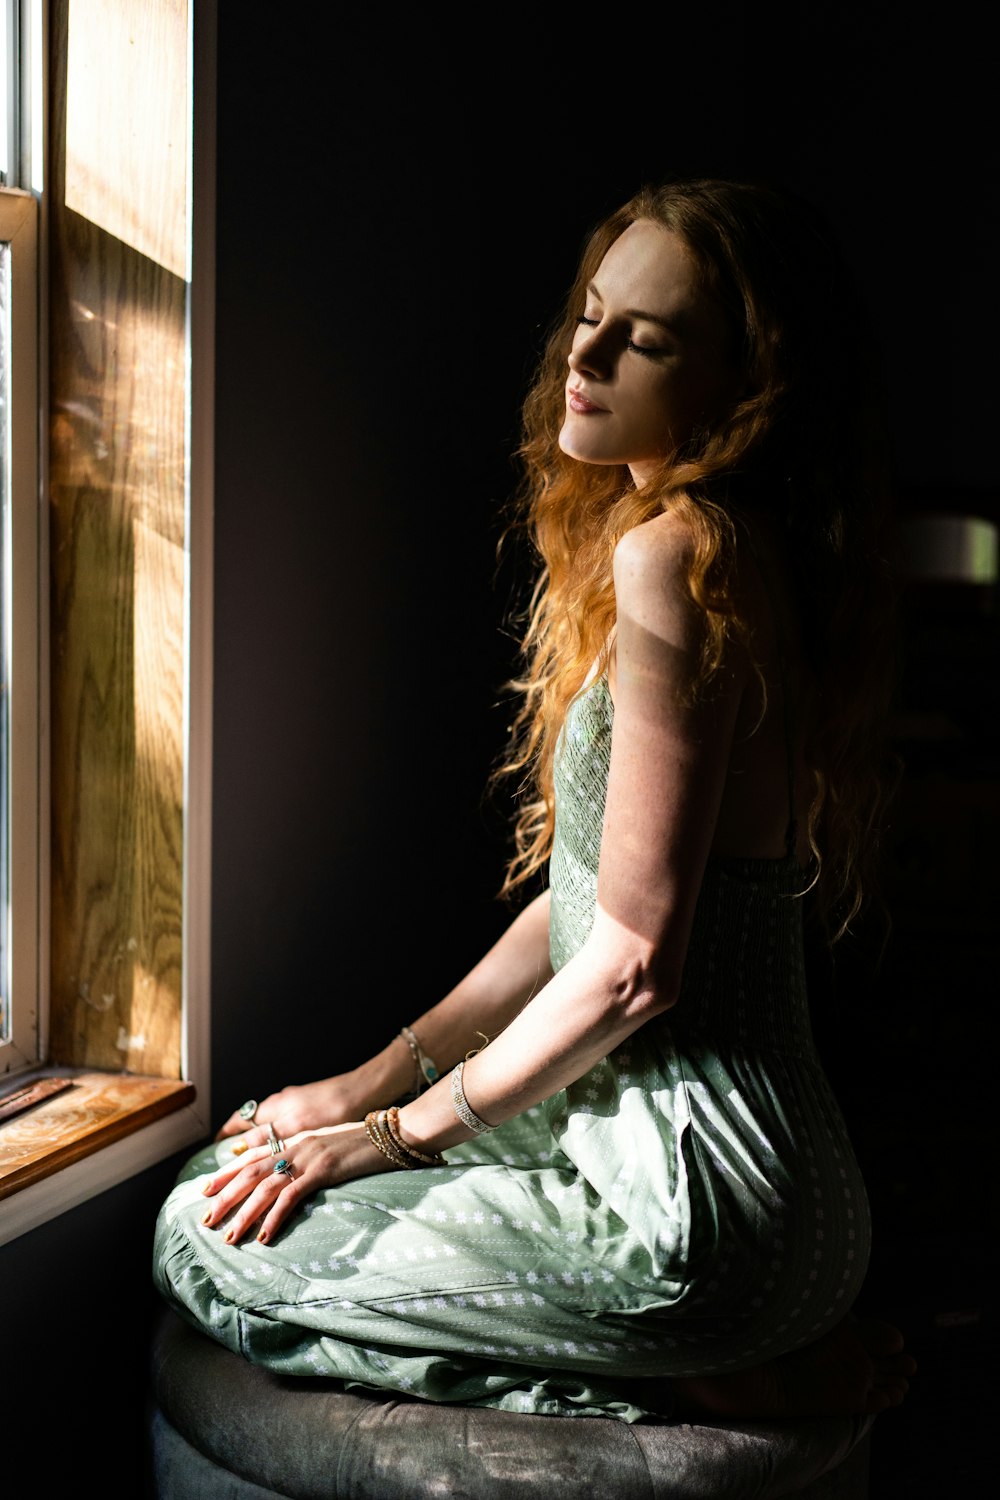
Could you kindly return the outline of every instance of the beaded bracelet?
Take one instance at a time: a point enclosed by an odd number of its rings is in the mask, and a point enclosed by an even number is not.
[[[399,1107],[391,1106],[385,1112],[385,1128],[394,1143],[400,1151],[426,1165],[445,1165],[445,1159],[440,1153],[429,1154],[422,1151],[403,1140],[399,1127]]]
[[[451,1099],[454,1110],[461,1121],[477,1135],[489,1132],[497,1128],[484,1121],[473,1112],[465,1096],[462,1079],[465,1063],[464,1059],[456,1065],[451,1074]]]
[[[398,1132],[398,1125],[395,1121],[390,1125],[390,1110],[383,1109],[370,1112],[365,1118],[365,1128],[371,1142],[383,1155],[397,1167],[408,1170],[415,1170],[424,1165],[446,1165],[444,1156],[424,1153],[404,1142]],[[398,1116],[398,1109],[393,1112]]]
[[[401,1028],[400,1034],[407,1044],[412,1054],[417,1072],[417,1090],[418,1094],[426,1084],[434,1083],[440,1076],[439,1070],[433,1060],[424,1053],[411,1027],[405,1026]]]
[[[408,1160],[381,1127],[379,1121],[379,1112],[371,1111],[366,1115],[364,1123],[369,1139],[379,1152],[397,1168],[411,1170],[419,1164],[415,1161]]]

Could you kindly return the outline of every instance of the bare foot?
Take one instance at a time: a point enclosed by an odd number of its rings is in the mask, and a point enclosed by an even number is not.
[[[736,1373],[677,1379],[670,1382],[682,1412],[761,1418],[875,1414],[902,1403],[917,1364],[904,1350],[903,1334],[891,1324],[850,1316],[814,1343],[763,1364]]]

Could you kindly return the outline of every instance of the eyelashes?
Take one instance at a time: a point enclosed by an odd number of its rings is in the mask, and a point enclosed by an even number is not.
[[[650,359],[661,357],[670,351],[659,346],[644,346],[636,343],[629,337],[626,347],[629,351]],[[591,328],[599,326],[600,319],[589,318],[584,315],[577,315],[576,324]]]

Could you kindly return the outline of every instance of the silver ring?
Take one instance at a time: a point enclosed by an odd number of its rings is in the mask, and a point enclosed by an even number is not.
[[[284,1144],[280,1137],[277,1135],[272,1122],[267,1122],[265,1127],[267,1134],[267,1139],[270,1151],[273,1155],[278,1156],[284,1151]]]
[[[293,1176],[292,1163],[283,1157],[275,1163],[273,1170],[274,1174],[283,1174],[287,1176],[291,1182]]]
[[[258,1103],[255,1099],[248,1099],[239,1108],[238,1112],[240,1117],[244,1120],[253,1123],[255,1119]]]

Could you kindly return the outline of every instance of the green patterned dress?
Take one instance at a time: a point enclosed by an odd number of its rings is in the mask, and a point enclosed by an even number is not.
[[[616,1417],[629,1421],[670,1413],[669,1389],[662,1377],[735,1370],[812,1341],[846,1314],[861,1287],[870,1251],[867,1198],[843,1121],[818,1060],[810,1027],[803,962],[800,867],[791,852],[786,858],[710,861],[700,894],[679,1003],[648,1023],[571,1086],[493,1132],[447,1152],[447,1166],[362,1179],[319,1193],[272,1245],[226,1245],[220,1232],[202,1226],[204,1178],[232,1156],[230,1143],[212,1144],[190,1160],[159,1214],[154,1251],[155,1284],[179,1312],[226,1346],[284,1375],[333,1378],[437,1401],[549,1414]],[[557,827],[550,867],[552,961],[557,969],[584,943],[593,919],[613,716],[606,680],[600,677],[570,708],[556,771]]]

